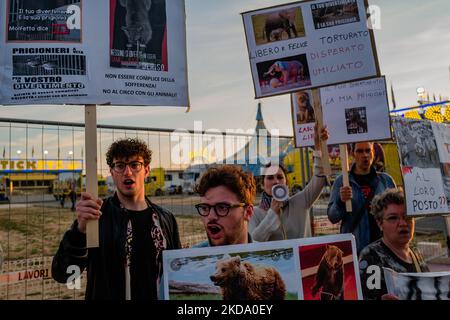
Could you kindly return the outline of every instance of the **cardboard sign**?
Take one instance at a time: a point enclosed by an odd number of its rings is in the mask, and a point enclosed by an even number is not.
[[[331,145],[365,141],[373,141],[391,139],[390,119],[385,78],[381,77],[373,79],[353,82],[320,88],[320,104],[322,108],[323,120],[330,134],[327,144]],[[317,118],[312,109],[313,99],[310,90],[294,92],[291,96],[291,101],[294,130],[294,135],[297,147],[314,146],[314,122]]]
[[[313,96],[311,90],[305,90],[296,92],[291,95],[291,102],[292,116],[294,132],[294,136],[297,148],[301,147],[314,146],[314,129],[316,118],[314,110],[314,105]]]
[[[352,300],[362,299],[361,289],[354,237],[350,234],[337,235],[291,240],[254,243],[250,244],[163,251],[164,277],[164,298],[172,300],[186,299],[193,300],[199,299],[240,300]],[[326,273],[326,262],[329,258],[339,262],[340,270]],[[261,292],[263,285],[269,285],[274,289],[269,292]],[[239,288],[236,283],[241,284]]]
[[[450,300],[450,272],[436,272],[414,273],[399,273],[389,268],[383,268],[388,293],[396,296],[401,300]]]
[[[450,164],[447,162],[448,158],[447,142],[450,134],[450,127],[446,125],[434,123],[423,120],[416,120],[394,117],[392,122],[397,142],[402,173],[405,189],[407,209],[407,215],[414,215],[439,214],[449,213],[450,209],[448,203],[450,196]]]
[[[39,104],[98,104],[133,105],[188,106],[187,71],[184,0],[158,1],[145,0],[139,1],[99,0],[94,1],[50,0],[45,1],[23,0],[19,7],[16,0],[3,0],[0,4],[0,38],[0,104],[8,105]]]
[[[359,81],[333,86],[326,87],[320,89],[322,109],[324,117],[324,121],[330,133],[328,144],[339,144],[366,141],[373,141],[391,139],[390,119],[386,85],[384,77],[367,80]]]
[[[242,14],[256,98],[264,97],[373,77],[380,74],[378,64],[373,34],[367,27],[367,8],[364,0],[321,0],[319,1],[304,1],[246,12]]]

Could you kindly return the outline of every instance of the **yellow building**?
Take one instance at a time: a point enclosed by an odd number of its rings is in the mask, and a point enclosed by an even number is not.
[[[9,196],[13,194],[52,193],[55,182],[67,179],[73,180],[77,178],[82,171],[83,165],[83,160],[49,160],[30,159],[26,160],[18,159],[4,159],[0,161],[0,190],[4,192],[5,196]]]

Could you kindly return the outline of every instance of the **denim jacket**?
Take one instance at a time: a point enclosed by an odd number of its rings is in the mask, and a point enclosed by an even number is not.
[[[327,211],[328,218],[333,224],[341,222],[340,233],[351,233],[355,236],[358,255],[364,247],[366,247],[370,242],[370,231],[368,213],[366,207],[366,201],[363,192],[353,176],[353,167],[349,174],[349,181],[352,188],[352,212],[347,214],[345,204],[340,199],[340,189],[343,184],[343,179],[341,174],[334,182]],[[391,176],[385,173],[377,172],[376,177],[371,184],[372,187],[376,188],[374,195],[380,194],[389,188],[395,188],[396,186]],[[375,168],[371,167],[372,173],[375,173]],[[356,223],[359,218],[359,221],[356,225]]]

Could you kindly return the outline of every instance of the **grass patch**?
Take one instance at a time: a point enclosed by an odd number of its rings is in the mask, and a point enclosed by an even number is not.
[[[51,256],[55,254],[64,233],[71,225],[77,216],[68,208],[61,209],[56,207],[34,206],[31,205],[25,209],[13,208],[0,209],[0,238],[2,241],[3,252],[8,253],[9,260],[15,260],[40,256]],[[177,221],[181,240],[186,236],[199,235],[204,235],[205,240],[206,237],[203,225],[199,216],[183,216],[175,216]]]
[[[0,218],[0,230],[8,232],[15,231],[25,234],[27,233],[27,228],[26,224],[16,222],[16,221],[11,220],[3,218]]]

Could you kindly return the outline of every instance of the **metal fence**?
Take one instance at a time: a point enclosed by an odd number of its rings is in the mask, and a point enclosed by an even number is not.
[[[0,275],[0,299],[82,299],[84,295],[84,277],[81,290],[70,290],[51,279],[51,260],[64,233],[76,217],[69,200],[61,201],[56,199],[56,182],[73,181],[80,181],[84,171],[84,124],[11,119],[0,118],[0,245],[3,249],[3,263]],[[181,174],[193,165],[200,165],[204,163],[221,163],[227,157],[238,163],[249,162],[251,140],[260,136],[242,133],[227,134],[189,131],[173,132],[173,130],[99,125],[97,131],[98,175],[111,184],[109,169],[106,163],[105,156],[107,149],[112,142],[120,138],[137,137],[145,141],[153,152],[151,167]],[[152,201],[172,211],[177,219],[183,247],[188,247],[205,239],[204,229],[193,207],[198,200],[198,196],[185,194],[166,194],[158,197],[152,197]],[[291,137],[264,137],[264,139],[278,139],[277,143],[287,146],[292,139]],[[213,143],[216,148],[211,149]]]
[[[51,279],[51,259],[56,251],[63,234],[69,227],[76,217],[69,199],[65,202],[55,198],[55,182],[81,181],[84,170],[84,124],[10,119],[0,118],[0,300],[19,299],[84,299],[85,275],[81,277],[81,288],[73,291]],[[167,172],[182,174],[196,165],[220,163],[230,161],[245,166],[247,162],[254,162],[250,151],[262,141],[268,145],[268,139],[275,139],[279,149],[276,153],[286,153],[293,145],[292,137],[269,137],[264,134],[201,132],[185,131],[180,133],[165,129],[110,126],[99,125],[97,131],[98,174],[108,183],[109,170],[105,160],[106,150],[112,142],[120,138],[137,137],[145,141],[153,151],[151,168],[162,168]],[[152,197],[152,201],[173,212],[177,220],[183,247],[189,247],[206,238],[202,224],[195,211],[194,204],[198,202],[198,196],[191,194],[167,194]],[[418,220],[416,238],[423,243],[417,246],[428,256],[434,257],[436,253],[435,247],[446,244],[442,233],[445,229],[441,216]],[[318,201],[311,212],[315,235],[339,233],[339,226],[331,224],[326,217],[327,197]],[[308,151],[301,149],[301,166],[294,166],[293,170],[298,170],[304,186],[312,174],[309,164],[303,160]],[[431,245],[427,242],[441,243],[437,245]],[[188,148],[181,148],[182,144]]]

